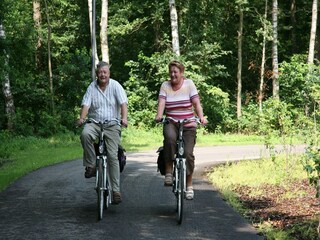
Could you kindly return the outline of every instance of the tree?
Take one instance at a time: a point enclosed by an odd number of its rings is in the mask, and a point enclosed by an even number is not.
[[[180,56],[179,36],[178,27],[178,17],[176,8],[175,4],[175,0],[169,0],[170,14],[171,25],[172,43],[173,52],[178,56]]]
[[[296,53],[297,43],[296,25],[297,24],[296,17],[296,0],[291,0],[290,12],[292,27],[291,34],[292,48],[292,52],[295,53]]]
[[[15,109],[13,96],[11,90],[10,78],[8,73],[9,57],[5,49],[3,49],[3,63],[4,61],[3,77],[4,77],[2,89],[4,97],[5,103],[5,112],[7,119],[7,127],[9,130],[13,130],[14,126]],[[4,42],[5,38],[5,33],[3,25],[0,22],[0,41]]]
[[[238,40],[238,63],[237,80],[238,84],[237,85],[237,118],[240,119],[241,115],[241,105],[242,97],[241,99],[242,91],[242,81],[241,77],[242,73],[242,45],[243,27],[243,8],[241,4],[239,4],[239,21]]]
[[[46,12],[47,26],[48,30],[47,43],[48,59],[48,63],[49,81],[49,87],[51,98],[51,109],[53,116],[55,113],[55,106],[54,99],[53,80],[52,66],[51,53],[51,25],[50,21],[49,10],[47,2],[47,0],[44,0]]]
[[[108,0],[102,0],[101,22],[100,25],[101,27],[100,32],[101,50],[102,56],[102,60],[108,63],[109,63],[109,51],[107,34],[108,24]]]
[[[262,103],[264,92],[263,94],[264,84],[264,80],[265,62],[266,43],[267,33],[267,20],[268,4],[268,0],[265,0],[265,11],[264,16],[262,21],[263,23],[263,36],[262,51],[261,68],[260,72],[260,76],[259,95],[259,109],[261,113],[262,111]]]
[[[96,0],[88,0],[89,18],[90,29],[91,37],[91,42],[92,60],[92,70],[91,68],[92,74],[92,81],[94,81],[96,77],[95,76],[95,63],[99,61],[99,60],[96,47],[97,46],[96,39]]]
[[[278,2],[277,0],[273,0],[272,13],[273,36],[272,47],[272,59],[273,73],[272,77],[273,81],[273,96],[275,99],[279,99],[279,83],[278,79],[279,75],[278,64]]]
[[[39,66],[41,60],[40,59],[39,49],[41,48],[42,42],[40,31],[41,29],[41,9],[40,0],[33,0],[33,17],[35,29],[37,33],[36,53],[35,60],[37,66]]]
[[[311,27],[310,36],[309,49],[308,60],[308,64],[312,64],[314,62],[314,58],[315,52],[314,54],[315,44],[316,35],[317,23],[317,8],[318,2],[317,0],[313,0],[312,9],[312,16]]]

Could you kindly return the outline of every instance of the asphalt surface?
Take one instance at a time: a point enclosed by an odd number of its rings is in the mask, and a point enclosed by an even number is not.
[[[263,239],[252,226],[229,206],[207,180],[203,174],[206,168],[222,162],[259,158],[269,153],[260,146],[253,146],[235,147],[216,147],[196,148],[196,172],[194,178],[194,184],[195,196],[193,201],[185,201],[184,218],[181,225],[177,225],[175,210],[175,199],[170,187],[163,187],[163,177],[157,172],[156,161],[157,156],[156,150],[127,154],[127,164],[124,171],[121,175],[121,182],[123,201],[120,205],[111,205],[105,212],[104,217],[101,221],[97,221],[97,198],[94,188],[94,178],[84,179],[84,169],[82,165],[82,160],[75,160],[43,168],[26,175],[13,184],[0,194],[0,239],[48,239],[147,239],[238,240],[250,240]]]

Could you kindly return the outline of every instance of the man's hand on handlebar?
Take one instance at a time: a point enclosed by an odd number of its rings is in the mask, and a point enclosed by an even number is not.
[[[121,119],[121,125],[126,128],[128,126],[128,122],[127,119]]]
[[[81,126],[85,123],[85,119],[81,118],[77,120],[75,124],[77,126],[75,127],[80,127]]]

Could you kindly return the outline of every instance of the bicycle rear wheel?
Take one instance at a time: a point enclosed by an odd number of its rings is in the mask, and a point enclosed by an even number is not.
[[[183,213],[184,200],[185,178],[184,180],[185,176],[184,170],[185,171],[182,165],[182,163],[180,163],[180,165],[178,169],[178,185],[177,187],[178,189],[176,197],[177,197],[177,216],[178,224],[180,224],[182,223]]]
[[[98,200],[98,217],[100,221],[103,217],[103,212],[105,205],[105,192],[103,184],[104,180],[103,167],[103,160],[101,159],[99,159],[98,164],[98,184],[97,188]]]

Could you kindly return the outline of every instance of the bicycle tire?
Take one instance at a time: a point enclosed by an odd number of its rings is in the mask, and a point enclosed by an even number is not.
[[[108,177],[106,180],[106,184],[107,188],[105,192],[105,206],[106,210],[108,208],[110,203],[111,203],[111,192],[110,188],[111,189],[109,184]]]
[[[100,158],[98,162],[98,184],[97,188],[98,200],[98,216],[99,220],[102,220],[103,216],[103,212],[105,205],[105,192],[103,188],[104,187],[103,184],[104,177],[103,172],[103,162],[101,158]]]
[[[178,169],[178,183],[177,200],[177,216],[178,224],[180,224],[182,223],[183,215],[184,197],[185,181],[185,176],[184,169],[181,162],[178,164],[180,165]]]

